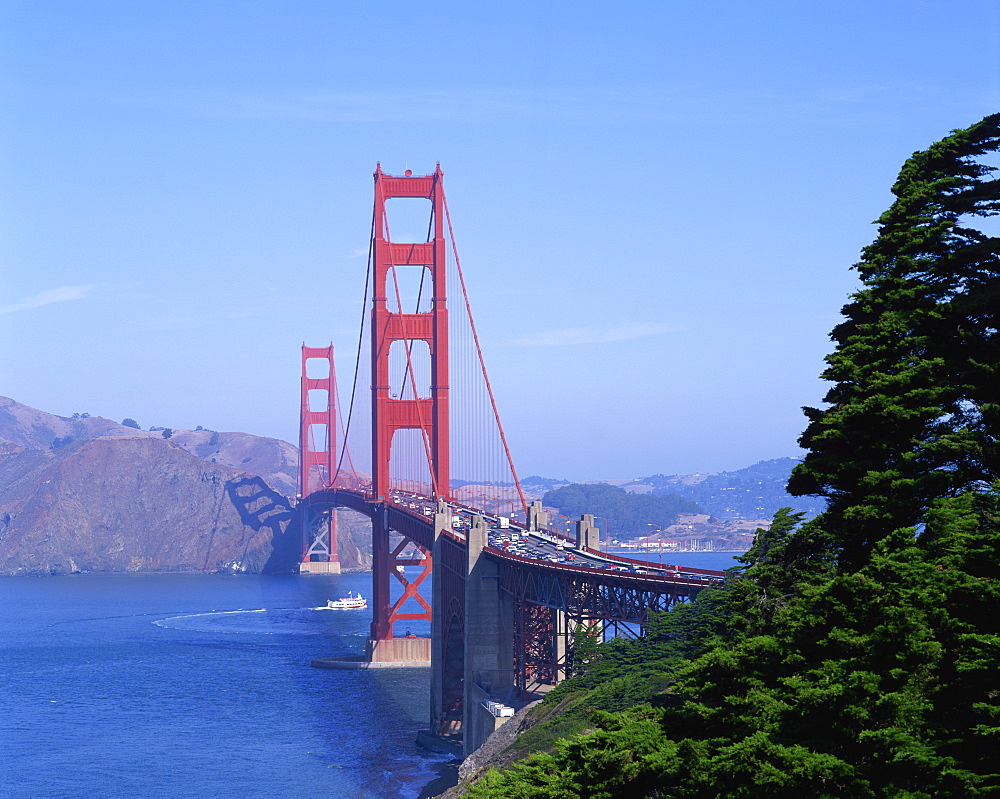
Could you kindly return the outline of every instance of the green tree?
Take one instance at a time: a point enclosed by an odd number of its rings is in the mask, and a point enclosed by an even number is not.
[[[808,795],[941,796],[986,796],[1000,789],[1000,766],[992,756],[1000,746],[1000,702],[994,683],[1000,627],[994,611],[1000,603],[1000,497],[994,489],[933,501],[922,535],[907,527],[883,535],[864,568],[840,573],[822,584],[806,585],[789,604],[776,608],[771,622],[741,639],[715,649],[679,670],[675,691],[688,699],[664,726],[680,729],[701,745],[721,795],[740,795],[725,784],[725,773],[749,766],[764,774],[773,764],[770,752],[794,748],[806,762],[824,762],[834,770],[812,776],[791,771],[781,776],[786,786]],[[749,755],[746,746],[763,739],[768,745]]]
[[[168,428],[164,428],[162,431],[162,435],[166,440],[172,437],[173,433],[172,429]]]
[[[830,500],[823,522],[830,544],[847,568],[863,565],[876,541],[888,531],[921,524],[932,500],[989,484],[1000,475],[1000,336],[1000,240],[968,226],[970,220],[1000,213],[1000,191],[990,168],[975,159],[1000,146],[1000,113],[953,134],[907,160],[892,190],[898,199],[880,219],[879,235],[856,266],[864,286],[844,309],[845,320],[831,333],[837,347],[823,376],[836,384],[825,397],[826,409],[805,408],[809,423],[799,443],[810,452],[791,475],[788,491],[794,495],[819,494]]]
[[[121,425],[136,429],[141,429],[139,424],[133,419],[129,417],[127,417],[122,420]]]

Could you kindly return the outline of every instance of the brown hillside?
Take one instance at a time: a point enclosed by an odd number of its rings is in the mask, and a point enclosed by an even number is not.
[[[231,466],[241,471],[259,475],[274,489],[290,497],[296,493],[297,449],[288,442],[239,432],[227,432],[175,430],[170,440],[192,454],[207,461]],[[163,439],[163,431],[145,431],[131,428],[101,417],[73,418],[62,417],[32,408],[5,397],[0,397],[0,441],[30,449],[45,450],[67,445],[78,440],[97,437]],[[0,446],[0,454],[11,447]]]
[[[142,431],[98,417],[63,418],[0,397],[0,574],[60,573],[70,571],[294,571],[301,546],[297,531],[289,529],[291,500],[296,490],[297,450],[287,442],[243,433],[177,430],[166,440],[161,431]],[[371,566],[371,532],[366,518],[341,509],[338,548],[342,569],[363,569]]]
[[[225,465],[263,477],[271,487],[290,498],[296,494],[298,450],[286,441],[237,432],[224,432],[176,430],[170,439],[171,443],[204,460]]]
[[[0,573],[19,574],[88,571],[190,571],[197,572],[290,570],[298,551],[297,536],[287,529],[291,516],[288,503],[259,478],[224,465],[204,462],[160,437],[120,439],[99,438],[83,440],[52,451],[30,450],[0,457]]]
[[[19,444],[27,449],[48,449],[58,439],[76,439],[103,436],[150,436],[161,435],[137,430],[100,417],[74,418],[62,417],[32,408],[5,397],[0,397],[0,440]]]

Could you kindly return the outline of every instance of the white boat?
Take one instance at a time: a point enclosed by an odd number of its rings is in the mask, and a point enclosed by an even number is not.
[[[328,600],[327,605],[327,609],[362,609],[367,608],[367,602],[363,596],[359,593],[356,595],[349,591],[348,596],[334,600]]]

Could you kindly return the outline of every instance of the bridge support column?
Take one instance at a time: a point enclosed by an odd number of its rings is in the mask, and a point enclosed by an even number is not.
[[[594,524],[594,516],[591,514],[584,514],[576,524],[577,534],[577,546],[582,547],[596,551],[600,551],[600,531]]]
[[[546,522],[547,520],[543,508],[541,500],[533,500],[528,509],[527,530],[534,532],[539,531],[547,526]]]
[[[568,614],[563,610],[555,609],[553,615],[554,628],[553,653],[554,664],[552,674],[555,683],[563,681],[568,675],[567,656],[572,647],[569,639],[572,634]]]
[[[341,574],[339,559],[336,552],[330,548],[336,543],[336,510],[331,507],[316,507],[304,506],[301,521],[305,535],[306,549],[299,567],[300,574]]]
[[[373,552],[372,583],[373,619],[370,632],[370,642],[391,638],[393,633],[389,617],[390,612],[389,589],[389,534],[384,507],[372,518]]]
[[[481,556],[488,539],[488,525],[477,515],[467,533],[466,595],[463,724],[463,749],[466,756],[477,750],[496,726],[496,718],[483,704],[483,697],[506,698],[513,686],[513,633],[514,623],[513,600],[499,590],[499,569],[495,563]]]
[[[443,558],[441,535],[446,530],[451,532],[453,518],[450,506],[444,502],[438,502],[437,509],[434,518],[434,533],[432,553],[433,563],[439,567],[434,568],[431,575],[432,589],[432,607],[438,611],[432,614],[431,629],[431,676],[430,699],[430,729],[433,734],[440,735],[445,732],[446,720],[444,693],[445,655],[446,615],[442,610],[447,600],[445,596]]]

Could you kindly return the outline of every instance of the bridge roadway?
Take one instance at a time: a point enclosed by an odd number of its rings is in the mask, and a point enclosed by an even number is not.
[[[518,703],[574,673],[573,640],[579,629],[612,628],[615,635],[640,635],[651,613],[694,598],[702,590],[725,578],[722,572],[676,566],[659,566],[599,552],[592,517],[585,516],[577,523],[577,541],[540,529],[541,502],[534,502],[527,526],[454,503],[440,503],[423,496],[393,491],[388,501],[378,501],[359,490],[334,489],[312,493],[299,503],[308,507],[346,507],[373,518],[373,526],[399,534],[432,556],[431,709],[431,730],[435,735],[462,737],[465,754],[473,752],[502,721],[496,703]],[[378,652],[393,652],[405,642],[394,637],[389,623],[388,640],[369,641],[371,660],[396,660]],[[391,618],[398,608],[388,609],[387,593],[380,601],[376,588],[373,604],[374,617]]]
[[[663,565],[607,554],[580,546],[571,538],[542,530],[532,531],[512,520],[506,520],[507,528],[500,527],[500,516],[488,514],[452,501],[449,505],[455,521],[452,531],[444,533],[463,547],[467,541],[463,530],[470,527],[477,515],[489,525],[490,532],[485,554],[492,559],[530,566],[555,574],[573,573],[586,575],[595,582],[616,585],[624,579],[626,585],[650,587],[674,586],[693,598],[699,590],[722,580],[723,572],[672,565]],[[389,526],[430,552],[434,537],[434,514],[438,511],[437,503],[431,498],[403,492],[393,492],[393,503],[384,505]],[[305,502],[346,507],[372,518],[383,509],[383,504],[360,491],[345,489],[314,492]],[[513,535],[521,538],[520,544],[512,539]],[[636,618],[635,622],[644,623],[645,619]]]

